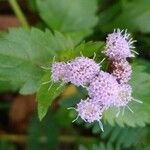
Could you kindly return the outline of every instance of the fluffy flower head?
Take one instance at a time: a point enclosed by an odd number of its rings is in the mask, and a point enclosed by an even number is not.
[[[103,104],[104,106],[109,107],[113,105],[113,103],[117,96],[118,88],[118,82],[117,82],[115,77],[110,74],[106,72],[101,71],[98,76],[96,76],[90,84],[88,89],[89,95],[90,97],[95,99],[97,101]]]
[[[67,70],[65,78],[65,80],[70,82],[74,84],[75,85],[80,86],[85,85],[90,82],[93,77],[100,71],[100,66],[98,64],[97,65],[93,59],[90,59],[86,57],[78,57],[72,61],[71,62],[67,64]]]
[[[102,114],[104,110],[103,108],[104,108],[103,106],[98,104],[98,103],[93,102],[92,99],[87,98],[89,99],[85,100],[81,100],[80,103],[77,104],[77,111],[80,117],[85,121],[90,123],[94,121],[98,121],[102,118]]]
[[[52,64],[52,73],[51,78],[54,82],[55,81],[63,80],[64,77],[66,72],[66,63],[64,62],[56,62]]]
[[[116,77],[117,81],[122,84],[123,83],[127,83],[131,78],[132,70],[131,66],[128,62],[127,60],[123,59],[116,61],[112,61],[110,67],[112,71],[111,74]]]
[[[118,107],[125,106],[132,100],[132,95],[131,97],[132,93],[132,89],[130,85],[126,84],[120,84],[119,86],[118,95],[117,99],[114,101],[114,106]]]
[[[123,59],[129,57],[133,57],[133,54],[131,53],[131,49],[135,48],[131,45],[136,41],[134,41],[131,39],[129,39],[129,35],[125,29],[125,33],[123,34],[124,31],[122,30],[121,32],[118,28],[116,32],[114,29],[114,32],[110,34],[109,33],[106,41],[106,45],[104,53],[110,58],[108,59],[114,59],[118,60],[119,59]]]

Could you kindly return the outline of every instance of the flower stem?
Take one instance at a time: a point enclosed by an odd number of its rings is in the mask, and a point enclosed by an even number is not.
[[[17,1],[18,0],[8,0],[8,1],[12,8],[14,12],[18,18],[23,28],[27,29],[31,28],[30,27],[21,9]]]
[[[63,135],[59,137],[59,141],[61,141],[63,143],[74,143],[77,139],[80,140],[85,143],[89,143],[92,142],[97,141],[97,138],[93,137],[87,137],[83,136],[77,137],[79,138],[69,135]],[[27,135],[23,135],[9,134],[0,134],[0,140],[4,140],[9,141],[16,143],[22,144],[27,142],[28,137]],[[43,143],[47,143],[48,142],[48,138],[45,136],[41,136],[36,138],[40,141],[39,142],[43,144]]]

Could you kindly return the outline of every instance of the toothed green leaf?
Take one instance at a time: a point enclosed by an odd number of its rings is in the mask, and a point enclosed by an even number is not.
[[[53,30],[61,31],[63,33],[71,36],[75,42],[76,43],[80,42],[82,39],[92,33],[92,29],[96,24],[98,19],[95,14],[97,10],[97,4],[96,0],[74,0],[76,1],[68,0],[43,0],[36,0],[37,4],[37,7],[39,14],[46,24]]]
[[[21,28],[15,28],[10,30],[9,31],[9,32],[4,34],[0,34],[0,81],[1,85],[0,89],[5,90],[10,90],[8,89],[15,90],[19,89],[21,94],[32,94],[36,92],[39,86],[39,82],[44,74],[44,70],[40,67],[46,65],[52,61],[53,57],[61,55],[65,50],[73,48],[73,44],[70,38],[64,36],[60,33],[56,31],[53,35],[48,29],[44,32],[38,29],[34,28],[31,29],[31,31],[27,31]]]
[[[50,80],[50,73],[48,73],[45,75],[44,76],[41,82],[41,85],[37,93],[36,100],[37,98],[38,106],[38,115],[40,120],[42,120],[46,114],[48,110],[49,107],[55,98],[63,91],[64,87],[64,85],[60,85],[62,84],[60,82],[54,83],[52,82],[45,84],[42,85],[42,83],[46,82]]]

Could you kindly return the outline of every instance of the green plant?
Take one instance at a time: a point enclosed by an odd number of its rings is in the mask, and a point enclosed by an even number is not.
[[[0,32],[0,93],[9,91],[14,92],[18,92],[23,95],[36,94],[38,106],[38,113],[33,116],[29,129],[26,148],[28,150],[33,149],[58,149],[58,141],[75,147],[74,149],[84,150],[89,149],[93,150],[134,149],[149,149],[149,127],[150,119],[149,115],[150,111],[150,73],[149,50],[149,34],[150,30],[149,11],[149,0],[137,1],[132,1],[124,0],[112,2],[111,6],[104,1],[76,0],[77,1],[65,0],[60,1],[56,0],[36,0],[28,1],[31,10],[38,15],[39,19],[36,27],[29,27],[28,23],[17,2],[8,0],[17,16],[22,24],[22,27],[9,29],[9,32]],[[141,100],[144,104],[138,104],[134,102],[129,103],[134,113],[132,113],[126,108],[124,115],[120,114],[120,116],[116,118],[117,108],[111,108],[105,111],[103,115],[103,119],[105,132],[103,134],[96,123],[91,124],[87,123],[83,123],[80,119],[73,124],[71,122],[77,115],[76,111],[72,110],[68,111],[67,108],[75,106],[80,100],[87,98],[87,91],[81,87],[74,87],[75,92],[71,95],[63,96],[63,92],[71,85],[68,84],[61,86],[61,82],[53,83],[49,91],[51,83],[43,84],[50,81],[51,73],[51,66],[55,56],[55,61],[62,61],[66,62],[73,59],[82,55],[92,59],[96,53],[95,61],[98,63],[105,57],[102,52],[106,44],[104,38],[107,33],[118,27],[121,28],[127,28],[132,32],[132,36],[139,40],[136,44],[138,51],[141,54],[136,58],[130,59],[133,70],[132,80],[130,82],[133,88],[133,97]],[[1,142],[1,149],[14,149],[8,142]],[[102,70],[107,70],[109,64],[107,60],[102,63]],[[141,137],[144,143],[139,143]],[[41,122],[37,119],[37,114],[39,118]],[[54,109],[52,104],[56,105]],[[49,70],[43,69],[48,67]],[[48,109],[53,108],[51,111]]]

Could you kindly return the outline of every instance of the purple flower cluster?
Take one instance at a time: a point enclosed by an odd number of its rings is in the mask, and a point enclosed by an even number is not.
[[[114,60],[122,59],[126,59],[127,57],[131,57],[135,56],[131,53],[133,48],[135,47],[132,44],[136,41],[131,39],[133,38],[131,38],[129,39],[130,34],[127,33],[127,30],[123,31],[125,30],[116,29],[118,30],[114,30],[114,32],[110,34],[108,34],[108,37],[106,39],[106,43],[105,52],[104,50],[105,55],[111,59],[116,59]]]
[[[114,101],[115,100],[118,93],[118,84],[115,77],[110,74],[106,72],[100,71],[98,75],[94,78],[93,79],[88,88],[87,87],[89,94],[89,96],[94,99],[101,104],[101,102],[104,106],[109,107],[113,105]]]
[[[87,58],[82,56],[83,57],[78,57],[71,61],[66,63],[64,62],[57,62],[52,64],[52,73],[51,77],[53,81],[57,81],[61,80],[65,83],[67,83],[69,82],[77,86],[85,86],[90,83],[93,78],[98,74],[100,70],[100,66],[92,59]]]
[[[66,63],[64,62],[56,62],[58,63],[53,63],[52,66],[52,70],[51,68],[52,72],[51,79],[56,82],[56,81],[63,80],[64,80],[66,69]]]
[[[132,57],[135,55],[131,52],[137,53],[132,49],[134,48],[133,43],[136,41],[131,38],[129,38],[130,34],[127,33],[127,30],[123,31],[125,30],[116,29],[118,30],[114,30],[114,32],[108,35],[106,42],[106,45],[104,53],[108,57],[109,61],[109,71],[111,75],[115,77],[118,83],[118,89],[117,96],[113,103],[114,106],[118,107],[118,108],[127,106],[128,104],[132,99],[132,89],[128,82],[131,78],[132,70],[131,66],[127,60],[127,58]]]
[[[90,83],[93,78],[98,74],[100,70],[100,66],[96,63],[95,62],[93,59],[90,59],[86,57],[78,57],[76,58],[69,63],[67,65],[66,75],[65,77],[66,81],[68,81],[77,86],[84,86]]]
[[[132,95],[131,97],[132,93],[132,89],[130,85],[128,84],[119,84],[118,94],[116,100],[114,102],[114,106],[120,107],[124,107],[125,106],[132,100]]]
[[[110,71],[112,75],[116,77],[118,82],[122,84],[123,83],[127,83],[131,78],[132,70],[131,66],[128,61],[125,60],[125,59],[122,59],[118,60],[114,60],[110,62],[110,66],[111,70]]]
[[[85,121],[90,123],[96,120],[99,121],[102,117],[102,113],[104,108],[103,105],[100,105],[92,99],[87,98],[86,100],[81,100],[77,105],[77,109],[76,109],[79,114],[80,117]]]
[[[95,121],[99,122],[101,129],[103,128],[101,122],[102,115],[105,110],[113,106],[120,108],[127,106],[129,102],[133,99],[132,96],[132,89],[128,82],[131,77],[132,69],[126,58],[134,56],[131,52],[134,47],[132,45],[134,41],[131,39],[129,39],[129,34],[125,31],[120,31],[119,29],[108,35],[106,42],[106,45],[104,53],[108,58],[109,62],[109,68],[107,73],[101,70],[99,65],[92,59],[83,56],[75,58],[75,59],[65,63],[66,62],[53,63],[52,68],[52,73],[51,77],[53,81],[62,81],[65,83],[71,83],[77,86],[82,86],[86,88],[88,92],[88,97],[86,100],[82,100],[77,104],[77,108],[73,108],[78,112],[78,117],[81,117],[85,121],[90,123]]]

